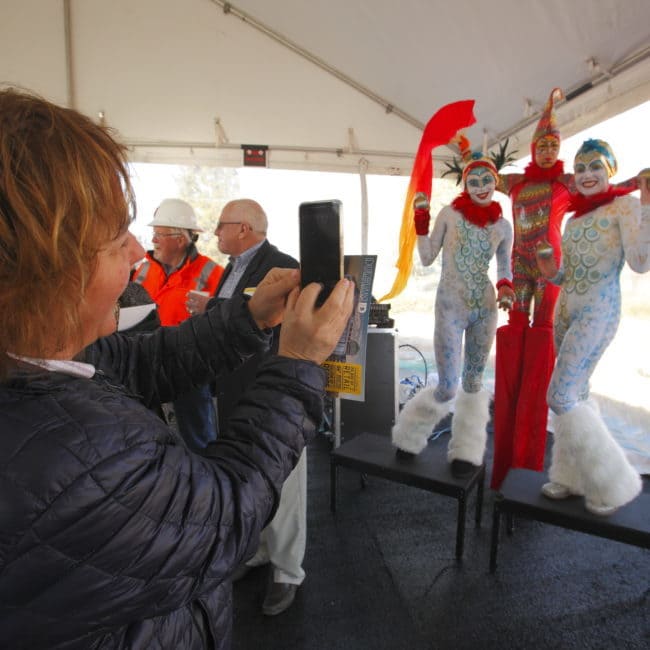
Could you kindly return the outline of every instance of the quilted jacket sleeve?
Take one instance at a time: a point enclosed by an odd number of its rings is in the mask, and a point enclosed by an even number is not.
[[[65,639],[80,639],[124,629],[137,621],[169,616],[198,600],[207,599],[240,561],[254,553],[260,532],[274,511],[282,484],[322,416],[325,372],[313,363],[272,356],[260,366],[256,380],[232,415],[229,431],[222,432],[211,459],[191,453],[159,418],[117,388],[98,380],[72,379],[49,390],[9,402],[4,417],[13,418],[12,436],[5,439],[5,495],[11,529],[0,542],[0,615],[0,625],[5,637],[26,641],[9,647],[49,647]]]
[[[207,384],[221,374],[230,372],[252,356],[267,351],[272,337],[271,332],[263,332],[258,329],[248,311],[246,298],[238,296],[230,300],[218,302],[205,313],[188,319],[176,327],[163,327],[151,333],[129,336],[117,334],[101,339],[85,350],[83,359],[125,386],[147,406],[172,401],[176,395],[190,387]]]
[[[226,577],[239,562],[253,554],[259,541],[259,533],[270,519],[277,505],[282,483],[296,463],[307,438],[314,435],[322,414],[324,372],[314,364],[275,357],[264,361],[256,379],[231,417],[229,430],[222,433],[210,459],[189,453],[184,446],[164,444],[132,444],[140,437],[135,430],[133,440],[126,439],[123,451],[101,467],[93,468],[92,473],[107,496],[105,506],[96,510],[97,531],[105,530],[94,541],[111,540],[96,557],[88,558],[89,570],[101,569],[106,572],[106,593],[112,597],[102,599],[106,615],[113,617],[117,612],[145,618],[165,613],[209,592]],[[128,480],[116,478],[124,474],[128,465]]]

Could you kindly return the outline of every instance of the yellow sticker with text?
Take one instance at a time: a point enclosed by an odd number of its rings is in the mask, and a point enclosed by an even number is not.
[[[362,388],[362,365],[328,360],[323,363],[323,366],[327,372],[327,380],[326,391],[337,393],[361,394]]]

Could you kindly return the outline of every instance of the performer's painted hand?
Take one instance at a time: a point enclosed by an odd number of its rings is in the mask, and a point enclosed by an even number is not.
[[[413,200],[415,229],[417,235],[428,235],[430,222],[430,206],[428,196],[423,192],[417,192]]]
[[[505,311],[509,311],[511,310],[515,300],[515,293],[511,286],[503,285],[498,289],[497,302],[499,308]]]

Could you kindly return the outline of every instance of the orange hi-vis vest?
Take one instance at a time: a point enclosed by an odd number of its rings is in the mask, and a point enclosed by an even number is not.
[[[132,279],[143,286],[148,292],[157,305],[160,321],[163,326],[176,325],[191,316],[186,307],[187,291],[192,290],[206,291],[213,295],[217,287],[224,269],[210,258],[201,254],[192,246],[189,253],[181,266],[167,275],[164,266],[153,257],[153,251],[148,251],[144,260],[134,271]]]

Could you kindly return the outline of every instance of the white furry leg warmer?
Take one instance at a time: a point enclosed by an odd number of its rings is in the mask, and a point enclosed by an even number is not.
[[[398,416],[392,431],[392,441],[395,446],[404,451],[418,455],[426,446],[428,439],[436,425],[452,410],[453,401],[443,402],[437,402],[434,398],[434,387],[429,387],[421,390],[407,402]]]
[[[489,392],[484,390],[474,393],[467,393],[460,388],[456,401],[456,405],[451,427],[451,436],[447,453],[448,461],[459,460],[465,461],[478,466],[482,465],[487,439],[486,427],[489,420],[489,406],[490,396]]]
[[[585,402],[581,402],[568,412],[554,417],[554,426],[555,432],[549,478],[554,482],[566,486],[572,493],[584,495],[586,500],[598,506],[620,507],[634,499],[641,492],[642,484],[640,476],[627,459],[623,451],[608,430],[600,415]]]

